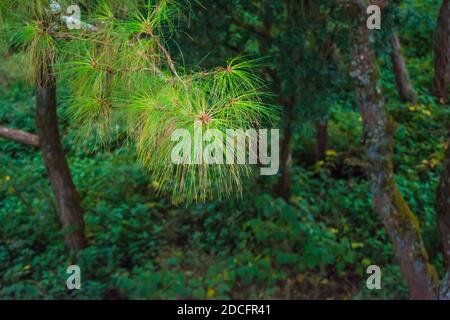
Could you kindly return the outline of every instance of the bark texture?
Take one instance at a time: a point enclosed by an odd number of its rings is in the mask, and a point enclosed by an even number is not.
[[[43,158],[57,203],[60,221],[63,227],[65,242],[67,246],[70,250],[77,251],[85,247],[87,243],[84,233],[84,226],[83,213],[79,199],[62,146],[58,127],[57,110],[56,89],[54,79],[50,72],[46,72],[46,77],[40,77],[37,85],[36,100],[36,120],[40,142],[40,146]]]
[[[280,147],[280,168],[281,176],[278,183],[277,190],[278,195],[287,200],[290,198],[292,190],[292,164],[293,160],[292,153],[292,143],[294,122],[296,118],[294,110],[297,104],[297,94],[290,92],[286,98],[280,100],[280,105],[284,105],[284,125],[283,136]],[[287,0],[286,3],[287,18],[285,28],[286,30],[295,29],[301,15],[301,7],[305,8],[304,5],[304,1],[300,2],[295,0]],[[301,59],[297,48],[294,46],[289,49],[290,58],[293,65],[297,65]],[[275,86],[280,97],[284,95],[280,77],[277,77],[277,82]],[[265,18],[265,24],[269,25],[267,14],[266,11]]]
[[[395,76],[396,85],[400,98],[401,102],[409,102],[414,104],[417,103],[417,97],[412,85],[409,74],[402,52],[400,41],[397,34],[393,34],[390,40],[392,52],[391,53],[391,58],[394,76]]]
[[[435,50],[435,74],[433,88],[433,92],[436,97],[446,103],[449,101],[449,90],[448,92],[450,81],[450,0],[443,0],[440,10],[437,22]]]
[[[32,134],[19,130],[2,127],[0,127],[0,137],[18,142],[24,144],[29,145],[35,147],[39,147],[39,137],[36,135]]]
[[[328,149],[328,129],[327,120],[325,119],[323,120],[317,121],[315,125],[316,129],[316,161],[325,160],[326,156],[326,152]]]
[[[444,256],[447,267],[450,267],[450,145],[448,145],[446,153],[444,163],[444,171],[441,176],[437,194],[436,205],[437,222],[442,244]]]
[[[436,299],[438,290],[438,277],[434,267],[430,265],[421,235],[418,221],[399,191],[395,182],[392,157],[394,141],[393,137],[395,129],[393,121],[389,117],[385,109],[384,100],[378,85],[379,77],[376,65],[375,55],[370,43],[370,31],[366,28],[365,21],[359,21],[359,26],[356,32],[355,42],[353,46],[353,58],[352,75],[355,81],[356,94],[364,124],[365,139],[367,156],[370,163],[370,184],[374,209],[380,217],[393,244],[396,257],[409,289],[411,299]],[[357,18],[366,16],[356,7]]]
[[[446,274],[443,280],[440,288],[439,299],[442,300],[450,300],[450,269],[449,269]]]
[[[286,200],[288,200],[291,194],[292,180],[292,124],[289,120],[284,130],[284,135],[281,144],[280,166],[281,176],[278,184],[277,193]]]

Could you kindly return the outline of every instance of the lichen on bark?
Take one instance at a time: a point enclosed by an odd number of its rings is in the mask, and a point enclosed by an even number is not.
[[[393,119],[387,113],[383,96],[379,87],[379,78],[374,50],[371,46],[371,34],[361,19],[361,12],[356,9],[354,11],[358,13],[359,23],[354,41],[352,70],[351,74],[354,79],[356,95],[364,125],[364,132],[367,157],[370,163],[370,169],[369,176],[374,208],[380,217],[394,246],[394,252],[406,281],[410,292],[410,298],[415,299],[436,299],[438,295],[438,276],[436,271],[429,261],[421,234],[418,220],[401,194],[395,182],[393,160],[395,126]]]

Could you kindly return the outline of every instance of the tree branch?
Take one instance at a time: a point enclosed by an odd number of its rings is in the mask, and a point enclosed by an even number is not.
[[[261,28],[257,28],[259,27],[250,24],[235,16],[231,16],[232,22],[233,24],[257,35],[260,37],[265,38],[270,38],[270,34],[266,34],[264,30]]]
[[[171,71],[176,78],[180,80],[180,78],[178,74],[174,63],[170,55],[170,54],[164,46],[157,40],[156,41],[158,46],[165,56],[169,67]]]
[[[24,144],[29,145],[35,147],[39,147],[40,143],[39,137],[36,135],[25,132],[20,130],[12,129],[4,127],[0,127],[0,137],[18,142]]]

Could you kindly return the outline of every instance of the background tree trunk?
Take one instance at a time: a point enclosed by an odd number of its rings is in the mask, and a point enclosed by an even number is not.
[[[364,124],[365,140],[368,160],[370,161],[370,184],[374,208],[380,217],[394,246],[394,251],[402,272],[406,280],[410,293],[411,299],[436,299],[438,288],[438,276],[433,266],[429,264],[428,256],[421,236],[419,222],[398,190],[394,177],[392,156],[394,143],[393,138],[395,128],[385,109],[384,100],[378,85],[379,77],[376,65],[375,54],[370,44],[370,33],[365,23],[365,11],[355,8],[359,23],[353,48],[352,76],[354,77],[356,94]]]
[[[437,194],[436,205],[437,222],[442,244],[445,261],[448,268],[450,265],[450,144],[447,148],[446,154],[444,162],[444,171],[441,176]]]
[[[40,142],[40,146],[43,158],[49,177],[58,207],[60,221],[62,225],[66,244],[70,250],[77,251],[85,247],[87,243],[84,233],[84,227],[83,214],[79,197],[73,182],[68,164],[61,144],[58,126],[56,93],[55,80],[51,74],[51,79],[41,76],[37,86],[36,99],[36,120]],[[45,73],[41,71],[41,75]]]
[[[286,126],[284,130],[284,134],[283,139],[281,143],[281,152],[280,167],[281,175],[280,179],[278,183],[277,191],[278,195],[287,200],[288,200],[291,194],[292,180],[292,125],[292,121],[288,120]]]
[[[440,301],[441,300],[450,300],[450,269],[449,269],[446,274],[441,284],[439,296]]]
[[[391,37],[390,41],[392,50],[391,55],[391,59],[397,88],[400,98],[401,102],[409,102],[415,104],[417,103],[417,97],[410,80],[409,73],[402,53],[401,46],[398,35],[394,33]]]
[[[433,92],[436,97],[446,103],[449,101],[449,92],[448,90],[450,82],[450,0],[443,0],[440,10],[437,22],[435,53],[435,74],[433,86]]]
[[[325,160],[326,158],[326,152],[328,149],[328,124],[326,119],[324,119],[316,122],[315,126],[316,130],[316,160],[318,161]]]
[[[441,6],[437,24],[435,55],[435,72],[434,89],[437,97],[448,103],[448,87],[450,79],[450,0],[444,0]],[[437,194],[436,205],[437,222],[441,238],[446,266],[450,266],[450,144],[447,149],[444,161],[444,171],[441,176]]]

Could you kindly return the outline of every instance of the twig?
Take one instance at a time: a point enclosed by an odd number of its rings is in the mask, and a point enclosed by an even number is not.
[[[177,77],[180,81],[181,79],[178,74],[174,63],[169,53],[165,47],[157,40],[156,39],[157,44],[160,49],[164,54],[168,63],[169,67],[176,78]]]

